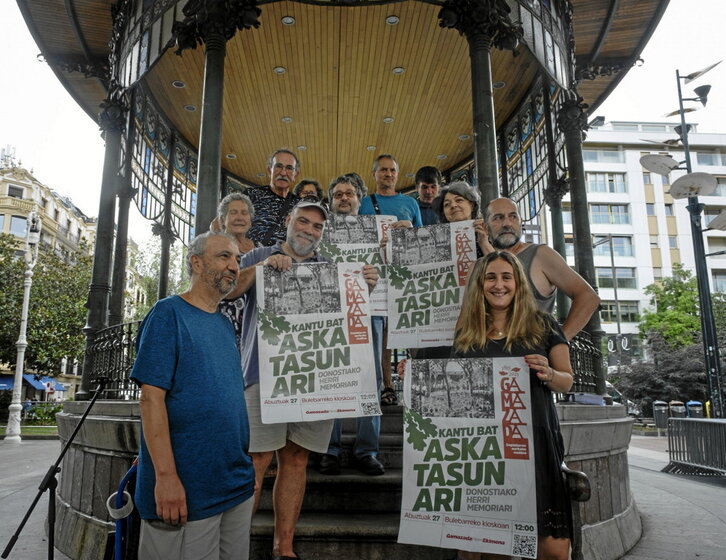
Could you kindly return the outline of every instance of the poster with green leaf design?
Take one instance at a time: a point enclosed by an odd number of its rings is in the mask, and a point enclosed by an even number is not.
[[[451,345],[469,271],[476,259],[476,238],[472,220],[459,222],[433,225],[417,228],[391,230],[391,260],[388,266],[388,348],[420,348]]]
[[[257,320],[262,421],[268,423],[311,421],[338,418],[380,415],[373,356],[368,287],[363,277],[363,265],[356,262],[336,263],[301,263],[284,272],[265,266],[256,267]]]
[[[523,358],[454,358],[433,360],[409,360],[406,365],[404,392],[403,492],[398,542],[476,552],[536,558],[537,538],[536,491],[529,369]]]
[[[385,265],[386,260],[385,249],[381,247],[381,241],[386,234],[391,224],[397,221],[396,216],[378,215],[353,215],[331,214],[323,234],[318,251],[331,262],[358,262],[378,267],[380,276],[377,285],[370,295],[370,309],[372,315],[381,316],[387,315],[387,285]]]

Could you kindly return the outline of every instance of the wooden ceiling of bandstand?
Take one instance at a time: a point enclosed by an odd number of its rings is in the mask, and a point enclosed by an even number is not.
[[[472,155],[470,62],[467,42],[458,32],[438,27],[438,5],[412,1],[353,7],[332,7],[285,1],[262,4],[261,28],[239,32],[228,44],[225,68],[225,95],[223,119],[222,166],[249,182],[264,183],[265,159],[277,147],[289,147],[299,154],[302,164],[301,177],[315,177],[324,184],[339,173],[357,171],[371,184],[370,167],[375,154],[394,153],[402,166],[399,187],[412,185],[412,174],[422,165],[434,165],[445,171]],[[573,0],[577,61],[615,61],[636,60],[667,5],[667,0]],[[43,55],[50,61],[57,57],[99,60],[107,58],[111,33],[111,0],[19,0],[19,5]],[[186,139],[196,146],[200,125],[204,63],[202,47],[177,57],[171,48],[147,75],[146,82],[163,111]],[[493,50],[493,80],[507,84],[495,92],[496,121],[503,124],[517,107],[540,67],[526,47],[520,47],[519,55]],[[101,79],[55,69],[60,80],[94,120],[106,91]],[[625,73],[581,81],[579,92],[593,108],[600,104]],[[386,17],[393,14],[400,18],[398,25],[387,25]],[[282,25],[281,17],[293,15],[295,25]],[[171,86],[176,79],[185,83],[184,89]],[[396,66],[406,69],[403,74],[393,74]],[[274,67],[286,68],[283,74],[275,73]],[[191,104],[198,110],[191,112],[184,108]]]

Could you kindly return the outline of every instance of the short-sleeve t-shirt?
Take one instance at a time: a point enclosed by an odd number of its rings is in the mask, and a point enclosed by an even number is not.
[[[418,202],[412,198],[399,193],[391,196],[384,196],[376,193],[376,201],[380,209],[379,215],[394,215],[400,220],[409,220],[415,228],[423,226]],[[370,196],[363,198],[358,214],[365,215],[372,215],[377,214]]]
[[[130,378],[140,385],[148,384],[167,391],[165,401],[169,422],[171,444],[178,475],[185,489],[189,521],[215,516],[243,502],[253,495],[255,478],[251,460],[247,452],[249,441],[249,427],[244,396],[243,377],[233,329],[228,319],[218,312],[208,313],[190,304],[177,295],[158,301],[141,324],[137,340],[137,356]],[[155,471],[146,444],[142,436],[137,477],[136,504],[143,519],[157,519],[154,495]]]
[[[278,241],[284,241],[286,237],[286,231],[285,218],[301,199],[289,191],[286,197],[279,196],[268,186],[248,188],[245,192],[252,202],[254,210],[254,216],[251,227],[246,236],[257,245],[266,246],[272,246]]]

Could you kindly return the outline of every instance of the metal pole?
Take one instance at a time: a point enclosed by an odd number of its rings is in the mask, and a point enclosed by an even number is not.
[[[481,208],[486,208],[490,201],[499,197],[500,190],[499,186],[496,129],[495,120],[492,81],[491,58],[490,53],[491,39],[483,33],[477,32],[467,37],[469,42],[471,63],[473,127],[474,137],[474,157],[476,172],[477,187],[481,195],[482,201]]]
[[[27,341],[26,337],[30,294],[32,284],[33,270],[37,261],[38,243],[31,244],[31,221],[38,219],[35,212],[31,212],[28,217],[28,229],[26,236],[25,256],[26,268],[24,275],[24,286],[19,337],[16,344],[17,351],[14,384],[5,437],[4,441],[8,443],[21,443],[21,413],[22,407],[21,398],[25,353],[27,346]],[[40,227],[38,227],[38,236],[40,233]]]
[[[616,339],[617,349],[617,359],[618,377],[621,373],[622,343],[621,322],[621,311],[619,301],[617,283],[616,271],[614,258],[613,237],[612,235],[608,235],[609,246],[610,254],[611,268],[613,280],[613,286],[616,311],[617,333]]]
[[[702,331],[703,335],[704,359],[711,403],[711,409],[715,418],[724,418],[723,395],[720,387],[721,367],[718,352],[718,344],[712,304],[701,221],[701,216],[704,204],[700,204],[697,196],[688,197],[688,209],[690,216],[691,233],[693,242]],[[680,72],[676,70],[677,85],[681,126],[681,138],[684,148],[687,173],[692,173],[692,168],[688,139],[688,131],[685,118],[680,80]]]
[[[168,282],[169,272],[170,250],[172,241],[171,222],[172,218],[174,163],[174,153],[176,149],[176,135],[172,133],[170,139],[170,146],[167,171],[165,196],[163,216],[163,221],[160,235],[161,239],[161,245],[159,271],[159,280],[157,296],[158,301],[168,296]]]
[[[224,35],[217,32],[211,32],[205,38],[206,53],[202,111],[198,161],[198,191],[195,221],[195,234],[198,235],[207,231],[212,220],[214,219],[219,198],[221,181],[221,146],[223,103],[224,69],[226,42]]]

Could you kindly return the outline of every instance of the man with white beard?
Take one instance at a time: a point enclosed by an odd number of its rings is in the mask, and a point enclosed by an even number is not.
[[[297,558],[293,549],[293,538],[305,491],[307,465],[309,452],[326,453],[334,420],[287,423],[263,424],[261,420],[259,362],[265,356],[258,356],[255,266],[269,266],[282,271],[290,269],[294,263],[328,262],[317,251],[328,215],[327,211],[320,203],[303,200],[292,211],[286,220],[287,230],[286,240],[271,247],[259,247],[242,256],[240,264],[241,273],[238,282],[245,287],[247,298],[243,321],[242,335],[243,345],[242,359],[245,381],[245,393],[250,425],[250,440],[249,453],[252,458],[257,482],[255,494],[255,510],[259,501],[264,474],[276,453],[278,469],[273,494],[274,523],[272,560],[289,560]],[[378,278],[377,268],[367,265],[363,268],[364,278],[372,290]]]

